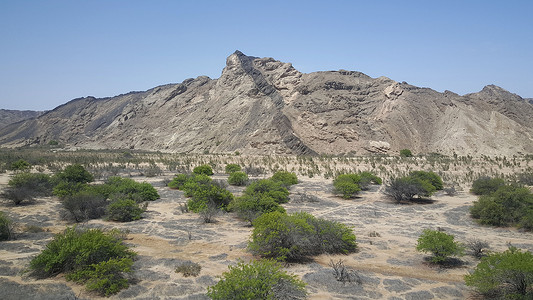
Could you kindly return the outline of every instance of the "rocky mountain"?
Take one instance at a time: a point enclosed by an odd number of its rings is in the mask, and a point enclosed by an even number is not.
[[[35,118],[44,113],[40,111],[34,111],[26,110],[22,111],[18,110],[10,110],[0,109],[0,128],[2,128],[12,123],[15,123],[24,120],[28,119]]]
[[[533,105],[528,101],[497,86],[489,85],[479,92],[462,96],[448,91],[443,93],[394,81],[386,77],[372,78],[360,72],[340,70],[305,74],[298,71],[290,64],[267,58],[251,57],[237,51],[228,57],[220,78],[214,79],[202,76],[175,84],[163,85],[144,92],[136,92],[103,99],[88,97],[73,100],[34,119],[12,124],[0,129],[0,144],[6,146],[45,144],[54,139],[73,147],[137,149],[176,152],[239,152],[250,154],[328,154],[377,152],[382,153],[397,153],[398,149],[408,148],[417,153],[471,154],[504,155],[533,152]]]

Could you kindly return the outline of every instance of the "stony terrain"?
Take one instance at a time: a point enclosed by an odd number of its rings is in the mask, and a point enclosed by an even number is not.
[[[528,101],[497,86],[489,85],[479,92],[462,96],[449,91],[443,93],[394,81],[386,77],[372,78],[360,72],[340,70],[305,74],[298,71],[289,63],[284,63],[271,58],[255,58],[237,51],[228,57],[220,78],[214,79],[202,76],[175,84],[164,85],[142,92],[134,92],[110,98],[96,99],[91,97],[75,99],[34,119],[0,128],[0,145],[11,146],[46,144],[52,139],[72,148],[138,149],[169,152],[230,153],[237,151],[248,154],[337,154],[355,152],[397,153],[399,149],[408,148],[417,153],[471,154],[502,155],[533,153],[533,105]]]
[[[38,117],[39,116],[43,114],[43,112],[37,111],[31,111],[27,110],[25,111],[0,109],[0,128],[2,128],[10,124],[29,119]]]
[[[464,285],[462,277],[478,262],[469,256],[461,257],[462,264],[451,268],[434,267],[426,262],[426,256],[415,251],[416,239],[424,228],[441,229],[455,235],[457,240],[464,242],[473,238],[481,238],[490,242],[492,251],[505,250],[509,243],[522,249],[533,250],[533,234],[520,232],[515,229],[483,227],[474,223],[468,216],[468,209],[475,197],[463,191],[454,197],[441,194],[432,197],[434,201],[423,204],[395,204],[381,193],[381,186],[376,186],[352,200],[344,200],[331,194],[331,179],[301,177],[299,183],[291,188],[291,201],[283,206],[290,212],[305,211],[327,219],[340,221],[353,227],[358,241],[358,251],[349,255],[319,256],[309,263],[286,265],[287,270],[301,277],[306,283],[311,299],[463,299],[472,297],[471,291]],[[150,203],[141,220],[128,223],[118,223],[96,220],[78,225],[85,227],[118,228],[129,231],[126,243],[132,246],[139,255],[135,263],[135,284],[110,299],[207,299],[205,295],[206,287],[215,283],[218,276],[239,259],[247,261],[253,257],[246,251],[246,244],[252,228],[230,213],[218,216],[215,224],[203,224],[195,214],[181,212],[178,205],[186,201],[182,192],[166,188],[163,181],[172,177],[171,172],[155,178],[133,177],[137,181],[149,180],[158,190],[162,198]],[[46,231],[38,233],[21,232],[15,241],[0,242],[0,293],[4,299],[99,299],[95,295],[89,294],[80,286],[67,281],[61,276],[45,280],[36,280],[20,273],[28,266],[29,260],[41,250],[55,233],[62,231],[68,224],[59,219],[60,204],[55,197],[38,199],[35,203],[19,206],[4,202],[0,203],[0,208],[16,221],[19,229],[29,225],[42,226]],[[361,279],[361,284],[336,282],[328,262],[343,259],[345,264],[357,271]],[[195,261],[203,267],[199,276],[186,278],[174,272],[175,267],[182,261]],[[0,174],[0,187],[7,183],[9,174]],[[243,188],[229,187],[237,196]],[[226,175],[215,175],[216,179],[227,179]]]

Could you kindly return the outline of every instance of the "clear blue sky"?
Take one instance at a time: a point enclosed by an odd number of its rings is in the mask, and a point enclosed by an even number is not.
[[[0,108],[15,109],[49,110],[74,98],[86,96],[105,97],[133,91],[145,90],[163,84],[181,82],[185,79],[202,75],[218,79],[225,64],[225,58],[238,49],[247,55],[272,58],[291,63],[301,72],[345,69],[360,71],[374,77],[382,76],[439,91],[449,90],[461,94],[476,92],[489,84],[495,84],[524,97],[533,97],[533,1],[468,1],[425,0],[421,1],[311,1],[207,1],[125,1],[81,0],[47,1],[0,0]]]

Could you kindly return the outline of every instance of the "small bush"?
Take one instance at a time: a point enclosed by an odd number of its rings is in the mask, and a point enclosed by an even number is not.
[[[76,182],[60,181],[53,189],[53,195],[54,195],[60,198],[63,198],[74,195],[88,188],[88,185],[85,183]]]
[[[274,212],[266,213],[257,218],[253,223],[254,229],[252,233],[251,240],[248,247],[254,254],[269,258],[274,258],[281,261],[299,261],[307,259],[310,256],[325,253],[348,253],[354,251],[356,248],[355,236],[350,228],[341,223],[329,221],[315,217],[307,213],[297,213],[289,215],[276,211]]]
[[[94,176],[90,173],[82,166],[78,164],[74,164],[68,166],[63,170],[57,173],[55,176],[59,181],[63,181],[73,183],[88,183],[94,181]]]
[[[10,218],[7,217],[4,213],[0,211],[0,241],[10,240],[14,238],[13,223]]]
[[[188,206],[189,210],[197,213],[205,209],[209,206],[213,206],[218,209],[226,209],[228,204],[233,200],[233,194],[225,189],[221,188],[214,184],[198,184],[196,189],[192,193],[192,198],[188,202]]]
[[[491,299],[533,299],[533,254],[526,251],[523,252],[515,248],[511,247],[510,249],[502,253],[493,253],[483,257],[472,273],[464,277],[466,285],[474,287],[482,294]]]
[[[414,171],[409,174],[409,177],[421,180],[422,181],[429,182],[435,189],[436,190],[442,190],[443,188],[443,182],[440,176],[433,172],[419,171]]]
[[[193,171],[194,174],[201,174],[205,175],[210,176],[214,174],[211,166],[206,164],[202,165],[201,165],[194,168]]]
[[[146,182],[140,183],[128,178],[114,177],[110,177],[107,181],[105,185],[108,186],[104,189],[108,195],[105,196],[109,197],[113,194],[121,194],[130,199],[134,200],[139,203],[146,201],[154,201],[160,198],[160,196],[155,188],[150,184]]]
[[[270,179],[276,182],[280,182],[281,183],[287,187],[298,183],[298,180],[296,174],[291,172],[285,171],[277,171]]]
[[[430,183],[426,181],[416,178],[408,177],[403,177],[392,179],[389,185],[386,186],[384,193],[394,199],[399,203],[403,201],[412,201],[417,195],[419,198],[424,197],[428,197],[432,195],[435,191],[435,187]]]
[[[363,171],[358,174],[360,178],[359,185],[362,190],[367,190],[371,184],[381,185],[382,183],[382,179],[372,173],[367,171]]]
[[[141,214],[145,211],[141,208],[140,208],[138,203],[133,200],[129,199],[118,199],[109,204],[106,210],[108,220],[111,220],[121,222],[128,222],[141,219]]]
[[[466,245],[470,251],[470,254],[474,257],[480,259],[486,255],[486,251],[489,247],[489,243],[488,242],[477,239],[473,239],[473,240],[468,241]]]
[[[136,254],[123,244],[117,231],[105,232],[98,229],[92,229],[81,231],[74,228],[67,228],[64,233],[58,234],[53,239],[40,254],[31,260],[29,267],[32,275],[42,278],[50,277],[62,273],[66,273],[66,278],[80,283],[85,282],[87,289],[96,291],[107,296],[127,287],[128,283],[123,274],[131,272],[132,259]]]
[[[231,185],[239,186],[243,186],[247,184],[248,182],[248,176],[246,173],[238,171],[235,171],[230,174],[228,179],[228,183]]]
[[[333,274],[336,280],[342,282],[342,283],[351,282],[355,282],[359,284],[363,283],[360,277],[355,271],[350,269],[346,267],[343,260],[340,260],[336,261],[330,260],[329,264],[328,264],[332,269],[333,267]]]
[[[8,188],[5,189],[2,195],[7,199],[11,200],[15,205],[19,205],[23,200],[32,200],[36,197],[45,196],[50,196],[52,193],[53,185],[50,175],[39,173],[31,173],[25,172],[17,174],[8,181]]]
[[[229,266],[229,271],[223,273],[220,280],[215,286],[208,287],[207,295],[212,299],[219,300],[234,299],[302,299],[306,298],[305,282],[303,282],[294,275],[290,275],[284,271],[278,262],[267,260],[262,260],[258,261],[252,261],[248,264],[240,262],[235,266]]]
[[[533,172],[525,172],[517,175],[518,181],[519,183],[524,185],[533,186]]]
[[[227,164],[225,168],[225,172],[228,174],[241,171],[241,167],[237,164]]]
[[[503,179],[499,178],[493,178],[484,176],[477,179],[473,182],[471,190],[470,190],[473,194],[478,195],[488,195],[498,190],[500,187],[505,185],[505,181]]]
[[[251,222],[260,216],[265,213],[277,211],[283,213],[285,212],[285,209],[280,205],[272,198],[267,195],[263,194],[259,194],[251,195],[246,194],[242,196],[234,199],[230,205],[230,210],[235,211],[239,217],[243,219]]]
[[[361,189],[358,183],[359,183],[361,179],[359,175],[355,174],[343,174],[336,177],[333,181],[334,190],[334,194],[341,194],[344,199],[348,199],[353,197],[357,192],[361,191]]]
[[[401,150],[400,151],[400,156],[403,157],[412,157],[413,155],[411,151],[412,150],[407,149],[403,149]]]
[[[243,194],[251,196],[260,194],[264,196],[267,196],[273,199],[280,204],[285,203],[289,201],[289,192],[285,186],[281,183],[268,179],[264,179],[262,180],[255,181],[248,185],[245,190]]]
[[[183,187],[183,186],[187,181],[190,177],[189,175],[185,174],[177,174],[168,184],[167,186],[173,189],[177,189],[181,190]]]
[[[441,231],[435,230],[425,229],[420,237],[418,238],[417,243],[416,250],[422,252],[426,252],[432,253],[431,262],[436,263],[443,263],[447,261],[450,256],[462,256],[464,252],[464,247],[459,243],[454,241],[454,236]]]
[[[11,163],[10,168],[11,170],[18,171],[24,171],[30,169],[31,166],[27,161],[20,159],[16,161]]]
[[[77,222],[81,222],[92,219],[96,219],[101,217],[105,214],[105,210],[107,203],[106,199],[102,195],[89,191],[84,191],[68,196],[64,197],[61,201],[62,205],[66,212],[66,213],[62,215],[64,219],[71,220]]]
[[[200,274],[201,270],[202,269],[200,264],[192,262],[185,262],[176,267],[175,271],[176,273],[180,273],[185,277],[189,277],[191,276],[196,277]]]

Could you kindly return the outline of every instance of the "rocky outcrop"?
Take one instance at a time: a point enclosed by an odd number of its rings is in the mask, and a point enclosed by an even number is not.
[[[533,152],[533,106],[529,101],[496,86],[488,86],[478,93],[463,96],[447,91],[443,93],[394,81],[386,77],[372,78],[360,72],[342,70],[304,74],[299,72],[290,64],[267,58],[251,57],[237,51],[228,57],[220,78],[214,79],[202,76],[175,84],[160,86],[144,92],[135,92],[104,99],[86,98],[75,99],[34,119],[9,125],[0,130],[0,145],[15,146],[47,143],[52,139],[74,147],[95,148],[127,148],[176,152],[239,152],[251,154],[297,154],[384,153],[396,153],[405,147],[416,153],[429,152],[471,154],[504,155]]]

